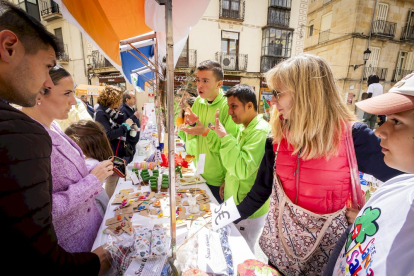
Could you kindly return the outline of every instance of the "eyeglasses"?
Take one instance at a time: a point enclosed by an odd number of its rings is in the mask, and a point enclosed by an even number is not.
[[[279,100],[280,99],[280,95],[285,92],[275,91],[277,90],[272,90],[272,92],[273,96],[277,99],[275,100]]]

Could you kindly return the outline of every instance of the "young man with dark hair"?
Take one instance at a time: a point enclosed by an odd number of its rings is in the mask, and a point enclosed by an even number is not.
[[[196,99],[193,106],[188,111],[186,123],[191,126],[183,129],[187,134],[187,140],[196,139],[196,158],[198,162],[199,154],[206,154],[204,170],[202,177],[205,178],[210,189],[218,202],[222,202],[219,194],[220,186],[223,184],[226,172],[220,157],[220,148],[221,140],[214,131],[209,131],[208,124],[213,124],[215,120],[216,109],[220,111],[220,120],[228,133],[236,135],[238,126],[232,121],[228,113],[229,107],[221,89],[223,82],[224,74],[220,64],[215,61],[208,60],[202,62],[197,68],[196,82],[199,95]]]
[[[220,190],[220,195],[226,200],[232,196],[237,206],[245,198],[255,181],[259,166],[264,155],[266,139],[270,129],[268,123],[263,119],[263,115],[257,113],[257,100],[254,91],[250,86],[244,85],[236,85],[226,92],[224,96],[227,97],[228,108],[228,112],[235,124],[240,124],[236,135],[229,134],[220,122],[220,116],[219,111],[216,112],[215,125],[213,128],[221,140],[220,151],[220,155],[223,165],[227,171],[225,181]],[[269,206],[268,200],[260,209],[247,219],[240,221],[237,225],[237,227],[246,240],[252,251],[264,225],[266,216]]]
[[[23,113],[5,103],[4,101],[13,103],[26,107],[34,106],[38,95],[54,87],[48,71],[56,65],[56,56],[61,50],[58,40],[50,33],[42,25],[19,8],[2,0],[0,4],[0,181],[1,185],[0,194],[0,217],[2,222],[1,233],[3,240],[3,246],[6,250],[2,255],[2,263],[20,275],[97,275],[101,271],[107,270],[109,265],[102,247],[98,248],[94,253],[69,253],[59,246],[52,221],[51,210],[52,206],[51,197],[52,188],[51,161],[52,141],[44,127]]]

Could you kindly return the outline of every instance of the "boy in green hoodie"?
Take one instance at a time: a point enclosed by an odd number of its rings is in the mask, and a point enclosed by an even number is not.
[[[227,132],[235,136],[237,132],[237,126],[228,114],[228,108],[227,101],[220,89],[223,83],[224,73],[219,62],[208,60],[200,63],[197,69],[197,73],[196,82],[199,95],[196,99],[192,108],[188,110],[187,118],[185,123],[190,126],[183,129],[187,134],[187,140],[196,139],[196,158],[198,162],[199,154],[206,154],[204,170],[202,176],[206,181],[211,191],[219,203],[223,202],[219,195],[220,186],[224,183],[226,172],[220,157],[220,148],[221,140],[214,131],[210,131],[208,127],[209,123],[214,124],[215,120],[216,110],[220,110],[220,120]]]
[[[254,91],[250,86],[244,85],[236,85],[226,92],[224,96],[227,98],[229,109],[228,113],[236,124],[240,124],[236,136],[228,133],[219,121],[219,111],[217,111],[214,129],[217,134],[221,139],[221,143],[220,154],[222,162],[227,171],[225,179],[225,183],[220,191],[221,196],[226,200],[232,196],[236,205],[240,204],[250,191],[255,181],[259,167],[265,151],[265,144],[270,128],[268,123],[263,119],[263,115],[257,113],[258,107],[257,100]],[[240,221],[236,226],[245,239],[253,253],[255,245],[264,225],[269,206],[269,199],[265,204],[251,216],[247,219]]]

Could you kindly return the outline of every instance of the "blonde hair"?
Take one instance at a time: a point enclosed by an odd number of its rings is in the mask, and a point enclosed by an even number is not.
[[[121,104],[123,92],[122,91],[119,87],[110,85],[106,85],[104,90],[99,95],[97,101],[99,105],[112,108],[117,106],[114,105]]]
[[[350,121],[356,121],[356,117],[347,107],[342,99],[334,80],[332,72],[327,62],[323,59],[317,56],[308,54],[303,54],[289,59],[279,64],[267,72],[266,78],[270,88],[276,90],[281,91],[282,86],[286,91],[290,91],[293,101],[289,116],[289,120],[282,120],[276,107],[271,116],[270,123],[272,128],[271,133],[274,144],[279,143],[283,139],[287,139],[287,141],[293,148],[293,155],[301,151],[301,157],[305,159],[320,158],[322,157],[329,158],[338,154],[342,134],[344,129]]]

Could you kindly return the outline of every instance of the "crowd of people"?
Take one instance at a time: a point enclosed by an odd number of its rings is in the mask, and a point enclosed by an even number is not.
[[[204,180],[219,203],[232,197],[242,218],[234,222],[253,252],[258,241],[270,264],[283,275],[409,275],[414,272],[412,231],[414,224],[414,175],[414,72],[397,83],[388,93],[383,94],[375,75],[368,79],[368,98],[356,105],[365,112],[364,123],[360,122],[343,101],[328,63],[320,57],[304,54],[280,62],[266,74],[266,80],[273,92],[271,103],[273,107],[269,124],[258,111],[258,102],[253,87],[239,84],[224,92],[221,88],[225,74],[219,63],[209,60],[199,63],[196,74],[198,97],[188,97],[177,114],[181,118],[178,135],[185,141],[188,153],[194,154],[196,163],[200,154],[205,154]],[[107,85],[98,98],[98,105],[94,108],[83,98],[75,99],[73,77],[63,68],[56,65],[56,57],[62,50],[59,40],[21,9],[7,2],[0,2],[0,149],[0,214],[4,225],[1,231],[5,238],[3,258],[5,265],[18,269],[16,274],[67,275],[98,275],[108,270],[110,264],[102,246],[90,252],[110,198],[119,179],[113,172],[113,157],[117,156],[131,162],[139,139],[140,113],[135,110],[135,93]],[[384,183],[366,203],[359,182],[359,172],[370,174]],[[57,122],[68,120],[70,111],[82,104],[91,118],[70,122],[63,130]],[[385,114],[386,118],[375,131],[376,116]],[[22,105],[21,111],[8,104]]]

